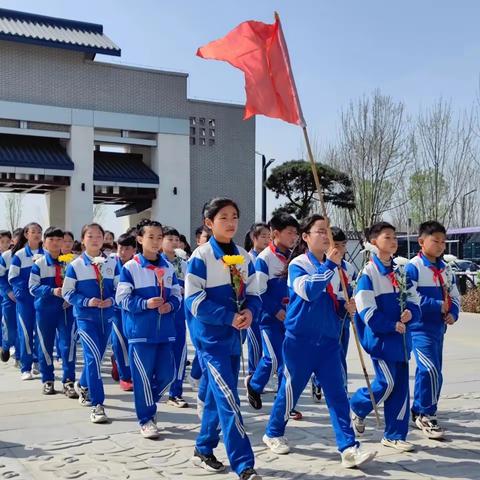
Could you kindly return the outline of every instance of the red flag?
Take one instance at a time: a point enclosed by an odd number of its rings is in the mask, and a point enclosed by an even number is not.
[[[245,78],[246,102],[244,120],[256,114],[262,114],[269,117],[279,118],[287,122],[302,126],[306,125],[303,116],[290,64],[288,52],[279,18],[276,13],[274,25],[255,21],[247,21],[240,24],[221,39],[213,41],[197,50],[197,55],[206,59],[213,59],[226,61],[244,72]]]

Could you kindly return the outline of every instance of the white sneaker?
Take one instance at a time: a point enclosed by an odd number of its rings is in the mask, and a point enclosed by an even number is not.
[[[370,461],[375,457],[377,453],[376,451],[370,452],[363,452],[358,446],[353,446],[348,448],[341,453],[342,466],[346,468],[351,468],[358,467]]]
[[[31,372],[27,371],[21,374],[21,379],[22,381],[31,380],[33,379],[33,376]]]
[[[288,444],[288,439],[284,436],[280,437],[276,437],[270,438],[265,434],[262,439],[265,445],[267,445],[273,453],[282,455],[290,453],[290,447]]]
[[[188,377],[188,380],[190,384],[193,391],[198,391],[200,380],[194,379],[190,374]]]
[[[352,424],[356,434],[360,436],[364,434],[365,430],[365,419],[358,416],[352,412]]]
[[[31,373],[35,376],[40,374],[39,369],[39,364],[36,362],[32,364],[32,368]]]
[[[98,405],[92,409],[92,411],[90,415],[90,419],[92,423],[100,424],[101,423],[106,423],[108,422],[108,418],[105,412],[103,405],[100,404]]]
[[[141,427],[140,432],[143,437],[149,439],[155,439],[159,437],[159,431],[157,425],[151,420],[146,423],[147,424],[141,425]]]
[[[415,447],[412,443],[406,441],[400,440],[390,440],[384,437],[381,441],[381,444],[387,447],[395,448],[396,449],[403,452],[409,452],[413,451]]]
[[[430,439],[440,439],[444,437],[445,431],[439,426],[436,415],[418,415],[415,421],[415,425],[421,430],[422,430],[425,436]]]
[[[91,406],[91,403],[89,397],[88,389],[87,387],[83,387],[80,385],[78,380],[74,382],[74,389],[78,396],[78,400],[80,405],[85,406]]]

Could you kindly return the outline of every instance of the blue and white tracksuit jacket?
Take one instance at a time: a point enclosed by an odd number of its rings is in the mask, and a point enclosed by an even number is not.
[[[40,370],[43,382],[54,381],[54,362],[53,352],[57,331],[59,351],[62,361],[63,374],[62,383],[75,380],[76,338],[76,324],[74,320],[72,307],[64,302],[64,298],[53,295],[54,289],[63,285],[56,285],[56,265],[61,269],[66,268],[63,264],[52,257],[46,250],[44,256],[35,262],[31,269],[29,281],[29,290],[34,299],[36,314],[36,329],[39,347],[38,352]],[[61,284],[64,280],[60,275]]]
[[[129,343],[129,355],[134,389],[135,407],[140,426],[153,419],[156,413],[156,403],[174,380],[175,367],[172,349],[172,344],[175,340],[175,314],[181,306],[181,290],[177,280],[174,267],[161,256],[154,262],[150,262],[141,254],[137,254],[134,258],[125,264],[122,270],[116,296],[116,302],[124,310],[124,330]],[[161,296],[171,307],[171,312],[160,315],[157,309],[148,309],[147,304],[148,299]],[[162,285],[152,268],[157,268],[163,270]]]
[[[355,321],[362,346],[371,355],[376,377],[371,385],[377,406],[384,401],[385,421],[384,437],[391,440],[405,440],[408,432],[409,408],[408,362],[411,350],[411,326],[417,322],[420,315],[420,300],[414,286],[410,281],[405,282],[407,289],[405,293],[406,308],[412,313],[412,320],[408,323],[405,335],[396,332],[395,327],[400,320],[401,312],[399,287],[394,286],[395,281],[392,277],[393,265],[385,266],[376,255],[372,255],[372,260],[364,268],[358,280],[355,295],[357,310]],[[352,412],[364,419],[373,409],[368,390],[364,387],[358,390],[351,399]]]
[[[274,403],[266,431],[267,436],[271,438],[283,436],[290,412],[295,405],[313,373],[322,386],[329,410],[338,448],[341,452],[351,446],[356,445],[355,436],[351,426],[349,403],[344,386],[341,362],[341,348],[339,342],[339,336],[341,325],[335,307],[335,302],[327,291],[327,287],[333,281],[337,265],[328,259],[322,264],[310,251],[293,259],[288,268],[288,283],[290,298],[285,325],[285,340],[283,345],[284,363],[284,376]]]
[[[262,357],[262,338],[260,330],[260,318],[256,316],[253,320],[251,325],[247,331],[248,359],[248,374],[252,375],[255,371],[259,362]],[[259,253],[252,249],[249,252],[250,257],[254,266]]]
[[[421,253],[412,259],[406,268],[408,277],[416,289],[420,297],[421,316],[416,323],[411,325],[413,349],[417,365],[415,379],[414,399],[412,409],[416,414],[429,415],[435,415],[443,381],[442,368],[443,338],[447,327],[441,310],[445,300],[444,293],[448,293],[450,305],[449,313],[457,320],[460,312],[460,296],[456,284],[454,275],[446,263],[439,259],[436,263],[432,263]]]
[[[281,383],[283,368],[283,361],[282,348],[285,332],[284,323],[276,318],[276,314],[281,310],[285,311],[289,300],[289,294],[285,269],[288,259],[275,245],[271,244],[259,254],[255,263],[262,302],[262,310],[259,316],[263,348],[263,355],[250,381],[250,385],[257,393],[262,393],[271,376],[276,373],[278,374],[278,383]]]
[[[104,263],[98,267],[103,279],[102,291],[91,258],[85,252],[67,265],[62,291],[64,299],[73,306],[73,311],[83,349],[84,367],[79,382],[82,387],[87,387],[92,406],[103,405],[105,396],[101,374],[101,364],[111,332],[114,314],[115,290],[118,279],[115,275],[116,261],[110,257],[104,257]],[[101,309],[96,307],[89,307],[88,304],[92,297],[105,300],[109,299],[113,302],[111,307]]]
[[[44,254],[42,248],[32,251],[28,244],[24,248],[19,250],[12,257],[8,279],[17,301],[16,305],[17,323],[17,333],[19,338],[21,369],[22,373],[31,370],[33,362],[37,362],[38,345],[35,332],[35,318],[34,297],[30,294],[28,286],[30,273],[35,258]]]
[[[1,325],[2,339],[1,346],[3,350],[8,350],[15,345],[16,355],[19,359],[20,354],[20,350],[17,331],[16,303],[7,295],[13,291],[8,281],[8,272],[10,267],[12,255],[11,249],[6,251],[0,257],[0,290],[2,306],[2,321]]]
[[[128,341],[124,332],[124,323],[123,318],[124,314],[120,306],[115,303],[114,310],[114,314],[112,326],[112,333],[111,337],[112,349],[117,366],[120,380],[127,381],[131,381],[131,374],[128,350]],[[123,266],[122,262],[119,257],[114,254],[110,255],[116,260],[116,270],[115,275],[119,277]]]
[[[181,305],[175,313],[175,324],[176,338],[172,345],[173,352],[175,363],[175,378],[170,386],[169,397],[182,397],[183,393],[183,382],[185,374],[187,355],[186,328],[185,310],[184,297],[184,281],[187,271],[187,262],[175,256],[174,262],[170,262],[174,266],[177,280],[181,290]],[[162,253],[163,258],[167,261],[170,260]]]
[[[238,475],[246,469],[254,466],[254,456],[245,429],[240,411],[237,387],[240,363],[241,333],[231,325],[237,311],[236,296],[232,286],[230,270],[222,260],[224,253],[213,236],[207,243],[198,247],[189,258],[185,287],[186,314],[192,340],[197,349],[204,376],[207,383],[207,389],[200,433],[196,442],[196,448],[204,455],[211,454],[219,442],[220,424],[227,453],[231,467]],[[234,245],[234,253],[244,257],[244,262],[238,266],[243,276],[245,287],[245,301],[241,308],[251,309],[254,318],[258,313],[261,303],[255,270],[248,254],[243,248]]]

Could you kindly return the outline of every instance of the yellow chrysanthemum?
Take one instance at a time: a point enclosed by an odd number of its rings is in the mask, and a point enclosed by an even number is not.
[[[238,265],[239,265],[243,264],[245,260],[243,256],[241,255],[226,255],[222,257],[225,264],[229,266]]]
[[[58,259],[59,261],[67,264],[73,261],[76,257],[76,255],[72,253],[68,254],[64,254],[59,256]]]

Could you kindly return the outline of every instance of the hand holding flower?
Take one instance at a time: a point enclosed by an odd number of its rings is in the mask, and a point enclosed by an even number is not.
[[[113,306],[113,303],[112,299],[109,298],[109,299],[102,300],[100,306],[99,304],[99,308],[109,308]]]
[[[452,314],[450,313],[448,313],[445,318],[445,323],[448,325],[453,325],[455,322],[455,320]]]
[[[95,298],[91,298],[88,303],[88,306],[94,308],[100,308],[101,303],[102,305],[102,300],[94,297]]]
[[[340,265],[342,261],[343,255],[341,251],[340,253],[340,250],[336,248],[330,248],[327,252],[326,257],[327,255],[327,260],[328,259],[337,265]]]
[[[147,300],[147,308],[150,309],[157,309],[160,307],[164,304],[164,299],[160,297],[152,297]]]
[[[412,318],[412,314],[410,310],[408,309],[407,309],[403,311],[400,317],[400,322],[403,324],[405,324],[409,322]]]
[[[404,323],[400,322],[396,322],[395,329],[395,331],[401,334],[404,334],[406,331],[406,327]]]
[[[284,309],[280,309],[276,314],[275,316],[279,321],[284,322],[286,315],[286,311]]]
[[[356,312],[356,305],[355,300],[356,299],[352,298],[347,302],[345,304],[345,308],[349,315],[354,315]]]
[[[161,314],[166,314],[171,312],[172,310],[172,305],[169,303],[164,303],[158,308],[158,312]]]
[[[62,287],[56,287],[58,288],[54,288],[53,293],[54,296],[58,297],[62,297]]]

